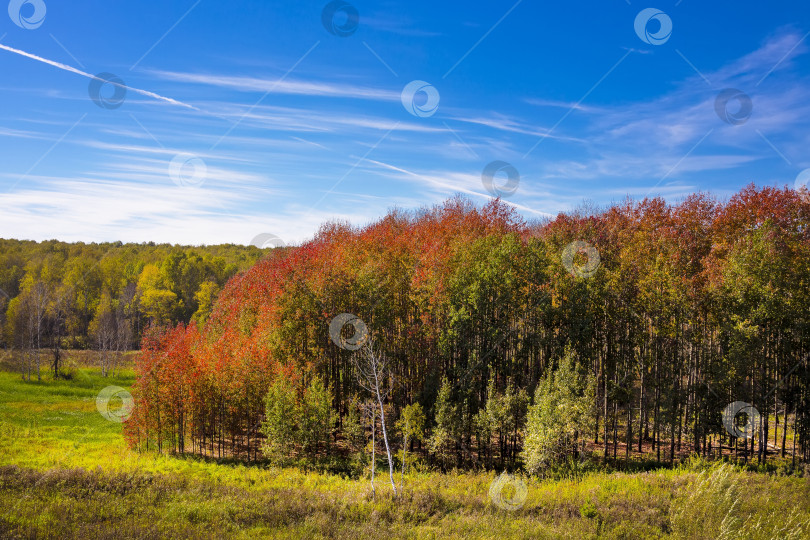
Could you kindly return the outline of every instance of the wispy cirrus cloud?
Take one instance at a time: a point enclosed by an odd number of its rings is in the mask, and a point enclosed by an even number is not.
[[[792,60],[807,52],[800,33],[783,31],[768,40],[759,48],[713,71],[700,71],[677,84],[674,90],[654,100],[617,107],[598,117],[592,125],[593,140],[600,144],[623,145],[636,150],[638,144],[673,150],[693,143],[711,129],[719,129],[723,137],[714,139],[715,143],[750,148],[746,143],[754,142],[758,147],[761,139],[757,131],[775,134],[799,128],[806,133],[804,118],[810,114],[810,82],[805,78],[780,76],[780,72],[788,69]],[[735,88],[749,95],[754,105],[753,113],[744,126],[727,126],[715,114],[715,100],[719,92],[726,88]]]
[[[478,199],[491,200],[495,198],[483,189],[480,173],[452,171],[438,171],[416,172],[391,164],[375,160],[367,160],[371,163],[389,172],[388,177],[411,183],[415,181],[436,194],[434,201],[439,202],[456,193],[462,193]],[[551,214],[508,199],[501,199],[507,204],[521,211],[540,216],[550,216]]]
[[[594,113],[605,112],[607,108],[581,103],[564,101],[540,98],[536,98],[526,98],[523,100],[525,103],[539,107],[545,107],[565,109],[565,110],[572,109],[578,111],[589,113]]]
[[[0,49],[55,67],[64,71],[70,72],[90,79],[96,79],[96,76],[68,65],[47,59],[37,55],[4,45],[0,43]],[[171,104],[194,110],[197,108],[177,100],[160,95],[153,92],[119,84],[109,80],[108,83],[116,86],[120,86],[130,91]]]
[[[536,137],[545,137],[553,139],[571,142],[583,142],[583,139],[572,136],[559,135],[555,134],[548,129],[538,129],[526,123],[502,114],[491,114],[490,116],[464,117],[466,116],[455,117],[452,119],[457,121],[484,126],[497,130]]]
[[[413,21],[403,14],[397,17],[386,16],[383,12],[363,17],[363,24],[376,31],[387,32],[399,35],[407,36],[426,37],[437,37],[443,34],[440,32],[419,28]]]
[[[45,140],[52,140],[54,137],[48,134],[35,132],[34,131],[0,127],[0,137],[8,137],[17,139],[20,138]]]
[[[695,73],[674,84],[672,90],[655,98],[618,105],[599,105],[587,111],[584,127],[579,131],[587,155],[558,157],[545,161],[541,166],[545,178],[589,180],[620,178],[627,182],[627,194],[638,193],[637,182],[653,185],[662,182],[654,191],[663,194],[667,184],[685,176],[713,171],[734,171],[787,154],[801,157],[810,139],[805,120],[810,116],[810,80],[791,72],[792,61],[808,51],[801,33],[785,30],[777,33],[753,51],[714,70]],[[728,125],[715,112],[715,99],[724,88],[734,88],[749,95],[753,104],[753,114],[743,125]],[[757,176],[748,176],[750,182]]]
[[[306,96],[316,96],[381,101],[400,101],[400,91],[374,87],[367,87],[329,81],[307,81],[299,79],[289,78],[282,80],[271,78],[204,73],[194,73],[154,70],[149,72],[156,77],[167,80],[192,84],[199,84],[218,87],[243,92],[268,92],[278,94]]]
[[[377,115],[366,114],[362,115],[354,114],[348,111],[328,111],[289,107],[273,106],[255,106],[251,112],[243,112],[241,107],[235,107],[229,104],[215,104],[211,107],[224,107],[216,113],[225,119],[242,119],[264,129],[271,129],[287,131],[330,132],[339,132],[343,134],[354,133],[354,130],[370,130],[387,131],[397,122],[391,118]],[[444,131],[444,127],[422,123],[398,121],[396,131],[422,133],[436,133]]]

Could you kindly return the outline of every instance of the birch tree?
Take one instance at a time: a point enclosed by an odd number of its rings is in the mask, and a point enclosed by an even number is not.
[[[357,372],[359,385],[371,394],[378,407],[383,438],[385,445],[389,469],[389,476],[392,489],[397,495],[397,489],[394,479],[394,465],[386,428],[384,404],[392,389],[392,377],[388,369],[388,358],[380,352],[375,350],[373,343],[370,339],[360,354],[355,357],[355,365]]]

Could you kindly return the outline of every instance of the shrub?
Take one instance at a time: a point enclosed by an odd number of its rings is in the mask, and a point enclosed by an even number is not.
[[[557,370],[548,373],[538,386],[535,393],[534,404],[529,408],[523,456],[527,470],[532,473],[544,471],[557,464],[566,462],[568,458],[578,452],[577,446],[579,441],[585,439],[594,424],[596,382],[593,377],[586,378],[579,375],[576,368],[573,353],[568,349],[565,354]]]
[[[263,448],[265,455],[271,458],[289,457],[295,448],[300,448],[314,456],[322,446],[328,451],[336,415],[331,406],[331,394],[329,390],[318,377],[314,377],[299,400],[295,387],[284,377],[277,379],[271,386],[265,398],[265,420],[262,425],[261,429],[266,438]]]

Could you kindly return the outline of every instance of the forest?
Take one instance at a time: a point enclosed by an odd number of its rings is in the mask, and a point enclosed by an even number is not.
[[[627,200],[602,209],[588,208],[529,223],[499,199],[480,208],[460,196],[413,213],[394,208],[380,220],[360,227],[340,222],[325,223],[312,240],[291,249],[276,249],[226,283],[207,317],[197,317],[188,305],[183,319],[153,317],[144,333],[132,392],[136,405],[123,433],[134,449],[244,460],[306,458],[385,453],[389,480],[395,492],[394,467],[405,466],[408,452],[439,468],[521,469],[538,474],[588,458],[618,464],[641,461],[672,465],[690,455],[765,463],[777,456],[795,464],[810,461],[810,372],[807,362],[810,297],[810,202],[794,190],[748,186],[725,201],[701,192],[672,205],[661,199]]]
[[[65,349],[91,349],[97,351],[103,372],[114,369],[124,352],[138,349],[144,329],[153,324],[160,325],[205,321],[221,289],[233,275],[252,266],[264,253],[260,248],[231,245],[198,247],[146,244],[40,242],[0,239],[0,345],[16,352],[17,365],[27,376],[41,378],[43,365],[58,374]]]

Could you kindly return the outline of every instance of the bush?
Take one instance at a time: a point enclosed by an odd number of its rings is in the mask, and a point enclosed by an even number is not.
[[[261,432],[267,437],[262,449],[265,455],[272,458],[285,457],[290,455],[293,447],[299,439],[297,418],[299,413],[296,392],[291,383],[286,378],[278,378],[271,386],[265,398],[265,420],[261,427]]]
[[[265,420],[260,428],[266,439],[263,448],[265,455],[271,458],[290,457],[295,449],[300,448],[314,457],[322,446],[328,453],[331,437],[336,416],[331,406],[331,393],[319,378],[315,377],[304,391],[300,400],[293,385],[286,378],[279,378],[271,386],[265,398]]]
[[[548,373],[538,386],[535,393],[534,404],[529,408],[524,449],[522,454],[527,470],[531,473],[543,472],[559,464],[564,463],[578,452],[578,443],[587,437],[594,423],[596,383],[593,377],[584,378],[577,373],[573,353],[567,349],[557,371]]]

